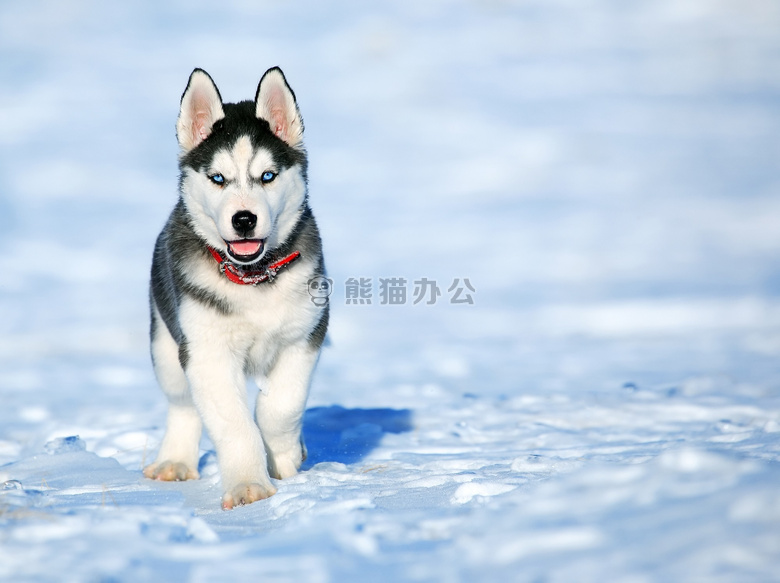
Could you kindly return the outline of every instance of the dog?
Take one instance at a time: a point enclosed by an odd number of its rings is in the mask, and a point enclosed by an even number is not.
[[[181,99],[176,131],[179,147],[179,199],[155,244],[150,287],[152,361],[156,377],[168,400],[167,427],[155,462],[143,468],[146,478],[170,481],[198,479],[199,445],[203,424],[215,446],[223,490],[223,510],[265,499],[277,492],[271,477],[281,479],[296,475],[306,457],[301,425],[311,379],[327,331],[329,306],[313,302],[307,286],[325,276],[321,238],[308,202],[307,156],[303,143],[304,126],[294,94],[280,68],[271,68],[261,77],[253,102],[224,103],[211,77],[202,69],[194,69]],[[254,378],[260,388],[253,417],[246,394],[246,377]]]

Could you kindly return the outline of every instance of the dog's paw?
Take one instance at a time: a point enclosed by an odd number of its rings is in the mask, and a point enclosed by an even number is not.
[[[286,449],[269,447],[267,452],[268,460],[267,464],[270,477],[278,479],[285,479],[296,475],[307,458],[308,453],[304,442],[302,439],[293,446]]]
[[[256,483],[244,483],[236,486],[224,494],[222,501],[222,506],[223,510],[228,510],[232,509],[236,506],[246,505],[269,497],[275,494],[277,490],[271,485],[264,486]]]
[[[164,481],[182,481],[194,479],[198,479],[199,475],[197,471],[189,468],[188,466],[180,462],[165,461],[152,464],[144,468],[143,472],[145,477],[152,479]]]
[[[297,475],[300,465],[300,461],[296,462],[288,458],[282,457],[278,457],[273,463],[269,464],[269,472],[270,476],[276,479],[285,479]]]
[[[268,457],[268,467],[270,476],[277,479],[283,479],[295,476],[298,472],[306,455],[305,450],[299,449],[291,453],[274,455],[270,454]]]

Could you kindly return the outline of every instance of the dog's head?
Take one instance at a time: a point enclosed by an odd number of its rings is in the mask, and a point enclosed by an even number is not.
[[[182,98],[177,126],[177,136],[180,147],[180,190],[196,231],[211,246],[226,253],[237,264],[251,264],[261,259],[267,251],[282,244],[294,228],[306,199],[306,156],[302,141],[303,124],[294,95],[280,68],[272,68],[265,73],[259,83],[254,101],[223,104],[219,91],[209,75],[201,69],[194,69]]]

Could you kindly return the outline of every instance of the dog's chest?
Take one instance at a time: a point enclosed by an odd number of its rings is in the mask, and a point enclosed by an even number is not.
[[[231,302],[234,310],[230,317],[231,335],[235,343],[235,348],[245,355],[246,368],[261,372],[271,364],[281,348],[307,339],[317,322],[316,307],[294,287],[293,282],[288,281],[237,290]]]
[[[259,375],[268,371],[283,348],[298,343],[306,342],[322,316],[321,308],[313,304],[308,294],[307,282],[313,271],[313,265],[308,261],[301,261],[294,268],[282,274],[272,283],[262,283],[256,286],[234,284],[213,268],[210,262],[204,261],[195,265],[186,275],[192,284],[209,290],[219,308],[186,295],[180,309],[180,325],[193,351],[197,346],[208,352],[223,346],[232,357],[240,359],[245,370]]]

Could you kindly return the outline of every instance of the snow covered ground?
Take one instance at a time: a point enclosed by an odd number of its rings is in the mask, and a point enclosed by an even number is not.
[[[777,581],[780,563],[780,7],[767,0],[547,1],[333,3],[33,1],[0,4],[0,458],[0,581]],[[311,202],[323,231],[328,269],[335,282],[330,346],[323,352],[305,422],[310,458],[300,476],[281,482],[274,498],[228,512],[219,510],[220,488],[211,443],[203,438],[200,481],[165,485],[143,479],[140,469],[160,444],[166,408],[148,362],[146,285],[152,244],[176,198],[176,145],[173,130],[181,93],[193,66],[209,70],[228,101],[251,98],[262,72],[280,64],[300,99],[311,162]],[[373,283],[373,305],[346,305],[346,281],[363,277]],[[381,306],[380,278],[406,278],[407,303]],[[442,296],[415,304],[414,281],[435,280]],[[468,277],[473,305],[450,303]]]

